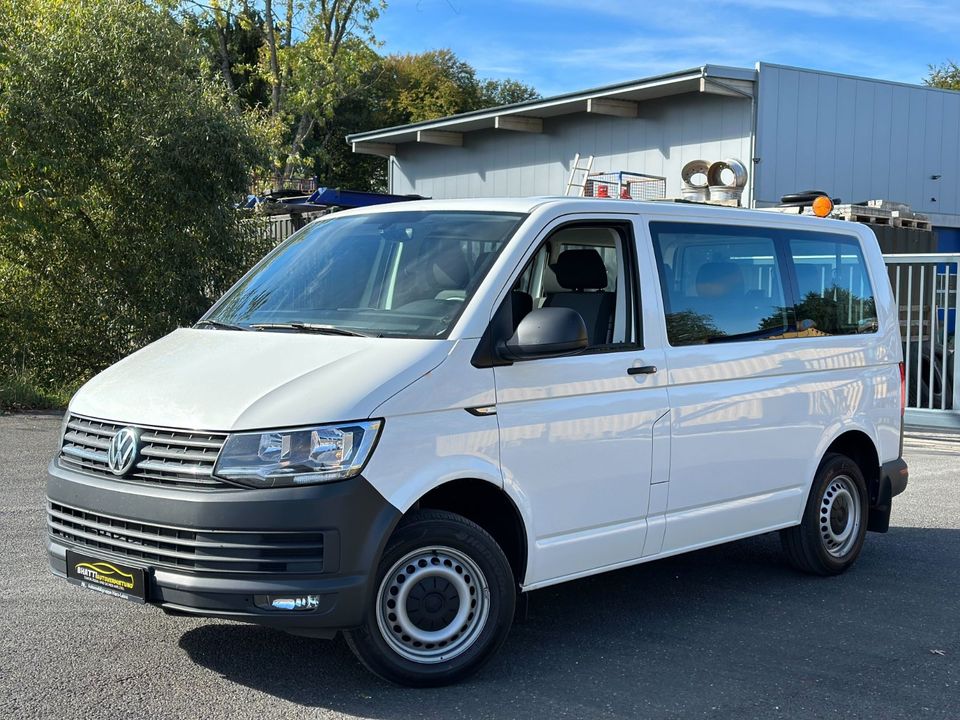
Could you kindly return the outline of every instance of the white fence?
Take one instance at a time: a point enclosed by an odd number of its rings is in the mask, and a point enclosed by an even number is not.
[[[900,326],[904,344],[904,358],[907,381],[907,423],[914,424],[960,427],[960,386],[954,381],[960,372],[957,353],[958,275],[960,268],[960,254],[932,254],[894,254],[884,256],[899,309]]]

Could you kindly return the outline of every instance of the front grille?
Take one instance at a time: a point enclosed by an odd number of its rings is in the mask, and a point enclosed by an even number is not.
[[[292,532],[199,530],[149,524],[98,514],[50,501],[48,505],[48,530],[55,541],[101,554],[118,556],[137,564],[202,574],[211,573],[322,574],[324,565],[324,532]]]
[[[123,479],[188,488],[217,488],[234,487],[213,477],[213,469],[220,450],[226,439],[226,434],[210,433],[171,429],[140,428],[140,458],[131,472]],[[67,468],[116,479],[108,467],[107,452],[112,438],[124,425],[71,415],[68,420],[59,458],[61,465]]]

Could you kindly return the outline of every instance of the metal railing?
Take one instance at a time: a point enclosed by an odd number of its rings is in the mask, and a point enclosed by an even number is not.
[[[960,357],[957,353],[958,275],[960,271],[960,254],[929,253],[925,254],[893,254],[884,256],[899,311],[899,318],[904,350],[905,373],[907,380],[907,422],[911,424],[960,426],[960,385],[954,381],[960,372]]]

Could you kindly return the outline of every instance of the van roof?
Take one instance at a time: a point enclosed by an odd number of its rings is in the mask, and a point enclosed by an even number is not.
[[[530,214],[536,210],[549,208],[569,212],[587,213],[648,214],[704,217],[705,215],[732,220],[759,220],[772,225],[783,224],[787,222],[808,224],[819,228],[831,227],[835,230],[841,227],[848,231],[861,224],[840,220],[788,213],[773,213],[768,210],[761,210],[713,205],[706,203],[676,202],[667,200],[649,201],[553,196],[532,197],[445,199],[416,200],[399,203],[392,203],[341,211],[323,218],[347,215],[427,210],[448,211],[500,212]]]

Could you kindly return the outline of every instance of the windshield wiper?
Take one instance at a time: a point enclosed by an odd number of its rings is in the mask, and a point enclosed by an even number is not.
[[[259,323],[253,324],[249,327],[259,330],[272,330],[277,329],[316,333],[321,334],[360,337],[375,337],[370,334],[329,325],[298,322],[293,322],[289,323]]]
[[[206,319],[202,319],[196,323],[194,327],[209,326],[221,329],[243,331],[250,331],[249,327],[242,326],[234,324],[221,322],[216,320]]]

